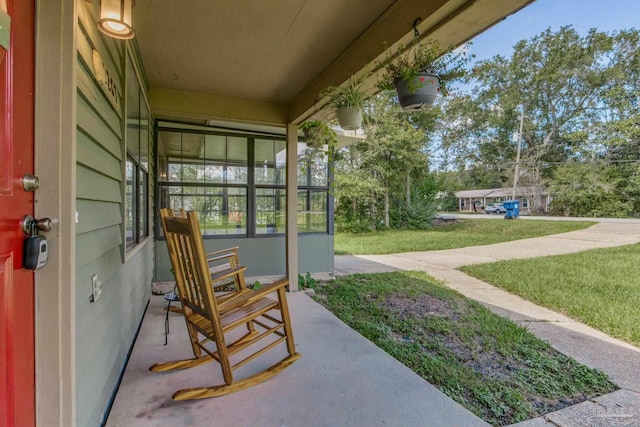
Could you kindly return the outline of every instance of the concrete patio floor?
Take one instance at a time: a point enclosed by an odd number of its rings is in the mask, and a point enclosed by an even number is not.
[[[222,383],[218,365],[214,363],[187,370],[164,374],[151,373],[147,368],[155,362],[190,357],[190,349],[183,319],[178,315],[170,315],[171,329],[168,346],[164,346],[164,300],[162,296],[152,297],[122,382],[106,425],[123,427],[152,426],[239,426],[404,426],[478,426],[486,424],[347,326],[302,292],[288,294],[297,349],[303,356],[290,367],[265,383],[228,396],[189,402],[172,402],[171,393],[182,388]],[[527,326],[531,331],[560,351],[591,367],[604,371],[621,390],[517,425],[525,427],[640,426],[640,350],[559,314],[533,304],[455,270],[460,265],[574,252],[591,248],[616,246],[640,242],[640,221],[606,221],[586,230],[533,239],[456,250],[359,257],[346,256],[336,257],[336,274],[406,270],[422,270],[438,278],[468,297],[479,301],[495,312]],[[247,375],[271,364],[267,354],[237,373]]]
[[[172,402],[171,394],[181,388],[223,383],[219,367],[215,362],[191,369],[162,374],[149,372],[148,367],[156,362],[190,357],[191,352],[183,317],[171,313],[168,345],[164,346],[164,300],[162,296],[152,296],[128,365],[106,425],[112,427],[158,427],[207,426],[239,427],[284,426],[288,427],[363,426],[484,426],[488,425],[343,323],[304,293],[287,293],[297,349],[303,356],[291,366],[265,383],[227,396],[187,402]],[[252,370],[270,366],[268,353],[237,371],[239,375],[250,375]]]

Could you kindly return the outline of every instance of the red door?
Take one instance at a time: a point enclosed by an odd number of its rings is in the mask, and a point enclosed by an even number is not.
[[[0,0],[0,8],[7,10],[11,20],[10,47],[4,56],[1,52],[0,75],[0,426],[19,427],[35,425],[34,311],[34,272],[22,268],[22,248],[25,236],[21,230],[20,223],[25,215],[34,215],[34,194],[23,190],[22,177],[26,174],[33,174],[34,120],[34,1],[16,0]]]

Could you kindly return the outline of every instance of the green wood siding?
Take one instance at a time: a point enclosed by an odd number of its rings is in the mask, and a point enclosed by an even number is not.
[[[80,31],[78,33],[79,38],[84,38],[77,40],[78,50],[79,55],[83,56],[86,63],[91,64],[91,55],[87,56],[87,52],[84,48],[84,42],[91,48],[99,51],[103,60],[108,67],[112,69],[118,74],[118,78],[122,79],[124,73],[119,64],[124,52],[124,43],[118,40],[108,37],[102,35],[97,28],[96,24],[99,13],[99,2],[94,1],[91,6],[93,10],[83,7],[78,8],[79,23]]]
[[[153,273],[154,251],[153,236],[143,241],[125,258],[124,237],[125,186],[124,181],[125,154],[124,110],[126,99],[124,75],[126,43],[103,36],[96,28],[99,0],[78,2],[78,23],[76,35],[77,57],[76,209],[77,213],[76,236],[76,347],[76,425],[81,426],[100,425],[117,382],[149,298]],[[94,65],[94,48],[116,84],[120,96],[118,102],[106,95],[105,90],[95,76]],[[96,302],[90,302],[91,278],[94,273],[102,283],[102,294]],[[148,204],[153,208],[151,197]],[[150,173],[149,182],[154,182]]]
[[[84,219],[78,222],[76,229],[76,233],[81,234],[101,229],[107,227],[120,224],[121,220],[120,203],[116,203],[100,201],[82,200],[78,200],[76,207],[78,214],[78,218]]]
[[[110,178],[78,164],[77,169],[77,199],[98,200],[117,202],[122,202],[122,197],[120,183],[121,180],[117,180]]]
[[[78,339],[78,346],[82,343],[82,352],[78,351],[76,366],[76,384],[78,403],[85,405],[77,410],[77,426],[99,426],[120,371],[124,368],[124,361],[144,312],[150,293],[150,286],[133,286],[149,281],[152,273],[153,249],[152,245],[145,245],[108,280],[103,280],[103,294],[96,304],[82,304],[77,310],[77,316],[83,318],[85,322],[78,322],[76,332]],[[78,297],[88,302],[90,281],[80,284],[84,292],[78,292]],[[141,302],[135,304],[130,301]]]
[[[77,105],[77,119],[78,127],[84,134],[89,136],[97,143],[119,159],[122,159],[121,143],[122,145],[122,136],[113,132],[100,117],[98,112],[92,108],[82,96],[79,95]]]
[[[76,267],[79,268],[104,254],[110,250],[119,247],[122,242],[121,231],[119,225],[117,225],[82,234],[77,236],[76,241]]]
[[[109,102],[105,98],[100,89],[96,86],[95,81],[90,75],[88,69],[84,66],[79,65],[77,68],[78,74],[78,87],[79,91],[89,104],[96,106],[97,111],[101,112],[106,123],[115,134],[120,134],[121,115],[119,111],[113,109]]]
[[[122,268],[122,262],[120,248],[115,248],[99,257],[77,270],[76,275],[76,280],[78,292],[78,296],[76,299],[76,308],[83,307],[88,310],[94,310],[93,304],[90,304],[89,297],[91,294],[91,276],[95,273],[104,284]]]
[[[85,134],[80,130],[77,134],[77,162],[106,176],[115,180],[120,181],[122,175],[120,159],[112,155],[102,147],[94,142]]]

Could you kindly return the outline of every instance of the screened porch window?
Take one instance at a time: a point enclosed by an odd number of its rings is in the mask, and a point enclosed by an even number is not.
[[[258,235],[284,233],[286,229],[286,144],[285,140],[254,138],[254,152],[255,212],[255,233]]]
[[[159,132],[159,147],[164,155],[159,159],[160,177],[161,207],[168,207],[174,210],[197,211],[202,235],[247,235],[248,173],[248,138],[181,132]]]
[[[176,210],[197,211],[203,236],[216,237],[231,236],[238,237],[253,237],[286,233],[286,142],[284,138],[273,138],[248,135],[226,134],[192,130],[160,128],[158,132],[158,176],[159,206]],[[329,183],[327,162],[323,154],[309,150],[304,143],[298,143],[298,232],[328,232],[328,195]]]
[[[308,148],[304,143],[298,143],[298,197],[297,222],[299,232],[327,232],[328,215],[329,179],[327,158],[323,150]]]

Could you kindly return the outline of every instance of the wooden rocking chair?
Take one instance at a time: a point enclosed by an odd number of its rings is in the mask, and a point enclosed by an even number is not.
[[[255,291],[248,290],[221,301],[216,298],[213,287],[214,282],[234,277],[243,284],[245,267],[237,266],[218,273],[212,277],[204,250],[196,213],[190,211],[185,218],[166,215],[163,219],[168,247],[193,351],[194,358],[157,364],[150,367],[150,371],[161,372],[198,366],[215,359],[219,362],[224,380],[224,384],[180,390],[173,394],[173,400],[190,400],[225,395],[260,383],[270,378],[292,364],[300,355],[296,353],[285,290],[289,280],[280,280]],[[288,355],[274,365],[258,373],[243,379],[235,380],[232,371],[284,342]],[[238,338],[227,341],[228,336],[247,324],[247,331]],[[230,358],[245,350],[242,359],[232,364]],[[269,294],[275,294],[276,299],[268,298]],[[271,336],[276,339],[265,339]]]
[[[213,277],[226,270],[240,266],[238,251],[240,247],[236,246],[211,252],[206,254],[207,261],[210,273]],[[222,296],[222,300],[226,297],[233,297],[229,291],[229,288],[236,288],[232,291],[238,293],[244,293],[247,289],[244,280],[241,284],[235,277],[230,280],[219,282],[214,282],[214,288],[218,291],[227,291]],[[160,211],[161,224],[164,233],[166,233],[165,218],[175,217],[181,217],[186,218],[186,212],[181,208],[176,215],[171,209],[163,208]],[[175,309],[174,312],[181,313],[181,309]],[[220,298],[220,294],[217,296]]]
[[[238,253],[239,247],[237,246],[211,252],[206,254],[208,266],[213,279],[214,290],[218,291],[216,295],[219,301],[222,302],[249,291],[246,286],[245,281],[235,277],[228,277],[221,281],[215,280],[216,276],[225,271],[239,266],[239,257]],[[165,321],[165,346],[168,342],[169,326],[169,313],[183,314],[183,310],[181,306],[172,306],[171,303],[180,300],[176,285],[173,291],[165,295],[165,299],[169,302],[165,308],[166,312]],[[162,208],[160,214],[162,229],[166,234],[165,218],[173,217],[175,213],[170,209]],[[184,210],[180,209],[175,216],[186,218],[186,214]]]

